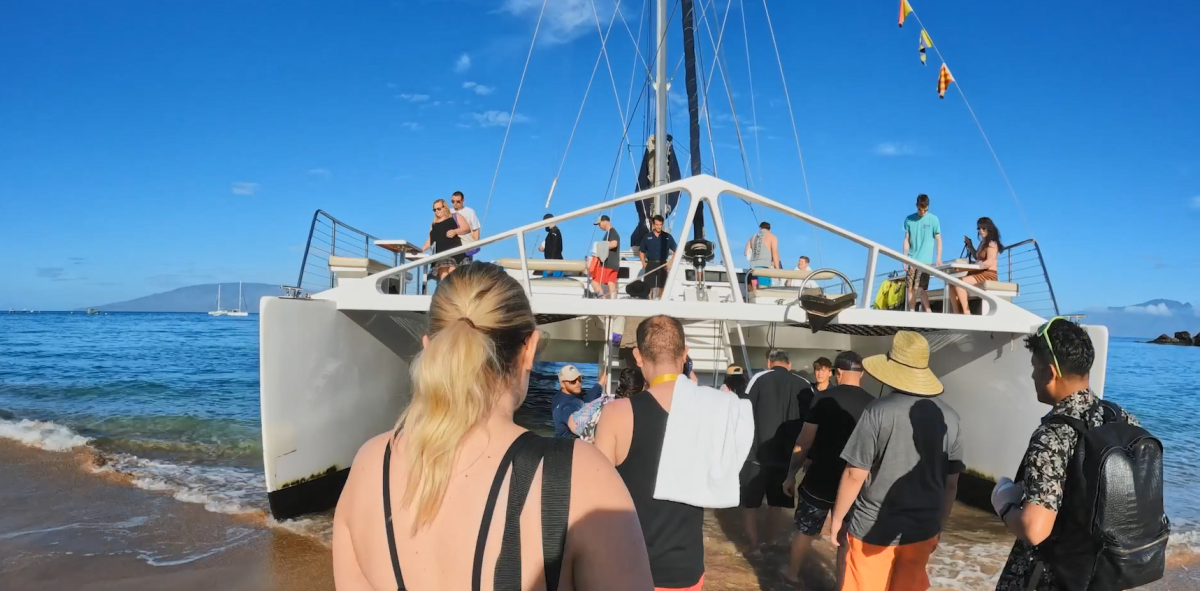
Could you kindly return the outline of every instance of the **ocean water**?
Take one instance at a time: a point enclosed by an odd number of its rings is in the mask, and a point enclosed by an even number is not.
[[[94,470],[124,472],[133,485],[166,493],[183,502],[199,503],[214,513],[266,513],[259,427],[257,318],[215,318],[199,314],[120,314],[90,315],[78,314],[0,314],[0,436],[42,449],[83,451],[92,455]],[[1194,533],[1200,529],[1200,437],[1194,418],[1200,415],[1200,347],[1156,346],[1118,338],[1111,345],[1107,395],[1133,413],[1165,443],[1166,503],[1176,531]],[[517,420],[541,432],[549,431],[549,401],[555,389],[557,364],[539,364],[531,380],[531,390]],[[987,544],[946,552],[943,583],[952,583],[983,551],[1003,557],[1008,544],[997,542],[988,550]],[[328,539],[328,516],[318,516],[276,525]],[[594,378],[595,366],[580,365],[586,382]]]

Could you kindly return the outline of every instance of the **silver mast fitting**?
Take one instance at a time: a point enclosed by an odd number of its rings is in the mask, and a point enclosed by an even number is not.
[[[669,184],[668,155],[670,146],[667,141],[667,111],[669,96],[667,65],[667,0],[657,0],[657,38],[656,89],[655,173],[654,186]],[[666,197],[661,195],[654,198],[654,211],[660,215],[665,215]]]

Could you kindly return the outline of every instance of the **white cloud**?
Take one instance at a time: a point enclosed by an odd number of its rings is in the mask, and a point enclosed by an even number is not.
[[[495,110],[491,110],[481,113],[472,113],[471,115],[477,124],[482,127],[490,127],[507,126],[509,123],[509,113]],[[512,123],[517,124],[529,122],[529,118],[519,113],[512,117]]]
[[[310,170],[306,173],[310,176],[325,178],[330,178],[332,174],[328,169],[322,168],[315,168]]]
[[[527,18],[535,23],[544,5],[545,7],[538,39],[540,43],[548,45],[567,43],[586,33],[596,31],[596,13],[605,24],[613,14],[615,9],[615,3],[611,0],[559,0],[547,3],[542,0],[504,0],[503,9],[513,15]],[[593,1],[595,2],[595,14],[593,10]]]
[[[422,129],[422,126],[416,122],[409,121],[402,123],[402,127],[411,130],[409,131],[414,131]]]
[[[1158,303],[1160,304],[1141,306],[1128,306],[1123,309],[1127,312],[1150,315],[1155,316],[1171,316],[1172,312],[1165,303]]]
[[[472,82],[473,81],[463,82],[462,88],[471,90],[473,92],[478,95],[489,95],[495,90],[494,87],[490,87]]]
[[[396,83],[387,83],[386,87],[390,89],[394,89],[398,88],[398,85]]]
[[[430,96],[426,94],[412,94],[407,93],[403,94],[397,95],[397,98],[413,103],[428,101]]]
[[[454,67],[454,71],[458,73],[463,73],[470,69],[472,63],[469,54],[463,53],[456,61]]]
[[[677,107],[682,107],[686,108],[688,103],[686,98],[683,94],[676,92],[669,92],[668,94],[670,103]]]
[[[245,195],[250,196],[255,194],[259,186],[259,183],[239,181],[237,182],[233,182],[231,188],[232,193],[236,195]]]
[[[873,148],[873,152],[878,155],[891,157],[898,156],[907,156],[914,155],[916,151],[912,145],[906,143],[896,142],[883,142],[878,144]]]
[[[1197,196],[1192,197],[1190,201],[1190,206],[1195,209],[1200,209],[1200,195],[1195,195]]]

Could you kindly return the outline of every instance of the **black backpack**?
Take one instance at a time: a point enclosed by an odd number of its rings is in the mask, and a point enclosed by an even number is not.
[[[1163,447],[1161,442],[1144,428],[1123,421],[1120,406],[1101,400],[1103,424],[1092,428],[1082,420],[1063,416],[1049,416],[1044,422],[1068,425],[1078,433],[1079,438],[1069,462],[1063,500],[1050,537],[1037,548],[1037,556],[1053,574],[1058,587],[1067,591],[1102,591],[1131,589],[1161,579],[1164,575],[1166,550],[1170,529],[1163,502]]]

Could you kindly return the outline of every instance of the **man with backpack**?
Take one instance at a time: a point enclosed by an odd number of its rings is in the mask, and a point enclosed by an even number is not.
[[[1138,420],[1114,404],[1100,399],[1090,390],[1089,373],[1096,354],[1086,330],[1074,323],[1056,316],[1025,339],[1032,356],[1032,377],[1039,401],[1052,407],[1032,436],[1015,482],[1002,477],[991,495],[997,514],[1017,539],[998,582],[997,591],[1130,589],[1160,579],[1163,574],[1169,524],[1162,507],[1162,443],[1139,425]]]

